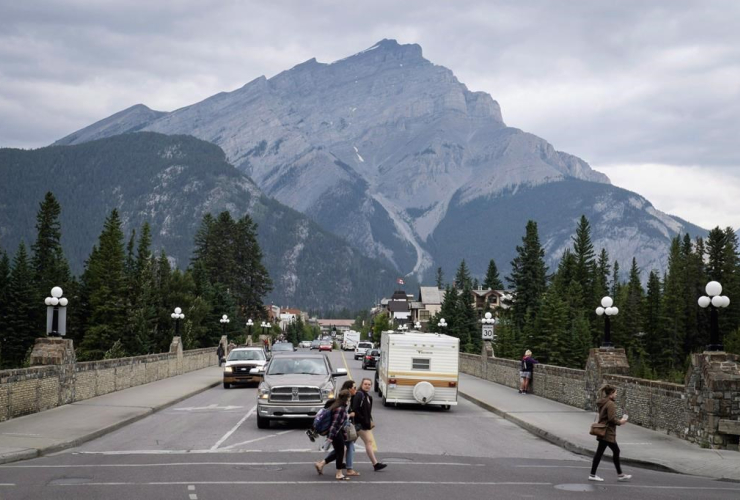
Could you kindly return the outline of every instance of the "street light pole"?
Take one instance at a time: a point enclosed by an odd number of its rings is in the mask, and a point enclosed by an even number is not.
[[[437,325],[438,326],[438,330],[440,330],[447,327],[448,325],[446,322],[444,318],[441,318]],[[438,333],[442,333],[441,331]]]
[[[606,296],[601,299],[601,306],[596,308],[595,312],[599,316],[605,315],[604,338],[601,348],[613,348],[613,345],[611,341],[610,330],[610,316],[616,316],[619,312],[618,308],[613,305],[613,298]]]
[[[708,296],[701,296],[698,300],[698,305],[702,308],[710,307],[710,342],[707,347],[707,351],[725,351],[719,335],[718,318],[718,309],[727,307],[730,302],[729,297],[720,295],[722,291],[722,287],[720,283],[716,281],[711,281],[706,285],[705,290]]]
[[[248,336],[251,342],[252,338],[252,327],[254,324],[252,319],[250,317],[245,325],[248,327]]]
[[[226,314],[224,314],[220,320],[219,320],[222,325],[222,335],[226,335],[226,326],[229,322],[230,324],[230,320]]]
[[[66,335],[66,307],[68,304],[68,299],[62,296],[63,292],[62,287],[54,286],[51,291],[51,297],[47,297],[44,302],[47,306],[47,335],[59,337]]]
[[[182,311],[180,307],[176,307],[173,313],[171,313],[171,318],[175,320],[175,336],[180,336],[179,331],[179,322],[180,320],[185,318],[185,316],[182,312]]]

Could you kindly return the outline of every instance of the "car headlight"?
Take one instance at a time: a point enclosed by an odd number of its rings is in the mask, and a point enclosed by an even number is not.
[[[258,393],[258,399],[268,399],[270,391],[268,386],[264,384],[260,384],[258,388],[257,395]]]
[[[330,384],[324,386],[321,390],[321,394],[322,400],[331,399],[335,398],[334,397],[334,387]]]
[[[231,373],[233,372],[233,368],[231,366],[227,366],[225,367],[224,368],[224,373]]]

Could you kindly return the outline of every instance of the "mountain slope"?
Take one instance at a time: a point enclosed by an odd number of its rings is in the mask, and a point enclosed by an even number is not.
[[[383,40],[367,50],[327,65],[312,59],[268,79],[261,77],[232,92],[218,94],[201,102],[173,111],[144,124],[143,129],[169,134],[189,134],[221,146],[232,163],[249,175],[265,193],[311,217],[323,227],[345,238],[369,256],[382,257],[401,272],[429,279],[438,263],[466,257],[466,252],[450,252],[447,245],[434,236],[447,219],[463,224],[462,241],[472,240],[479,228],[465,223],[476,216],[472,208],[505,197],[516,190],[577,179],[610,187],[609,179],[575,156],[555,150],[546,140],[504,124],[499,104],[487,93],[469,91],[450,70],[424,59],[419,45],[400,45],[393,40]],[[551,230],[559,233],[575,230],[567,213],[555,218]],[[649,244],[667,250],[670,233],[685,226],[668,222],[671,231]],[[643,216],[660,225],[667,215],[644,211]],[[562,202],[553,202],[555,212],[577,193],[565,193]],[[608,240],[607,250],[615,254],[618,242]],[[658,263],[648,258],[642,263],[649,268]],[[96,133],[113,130],[107,122]],[[528,214],[527,206],[519,206],[516,212]],[[80,142],[85,138],[64,138],[66,142]],[[629,250],[637,256],[641,247],[633,246]],[[512,250],[519,240],[505,242]]]
[[[167,136],[151,132],[116,136],[75,146],[54,146],[32,151],[0,148],[0,242],[12,252],[20,241],[33,242],[36,210],[47,189],[53,191],[62,206],[63,245],[75,271],[79,272],[102,228],[104,218],[114,207],[120,211],[126,234],[148,220],[153,228],[153,248],[162,248],[182,266],[189,262],[195,232],[204,214],[228,210],[236,217],[249,213],[258,224],[258,236],[275,289],[270,299],[279,304],[323,309],[366,306],[393,285],[396,273],[383,264],[368,258],[303,215],[264,195],[251,180],[228,163],[223,152],[217,146],[188,136]]]

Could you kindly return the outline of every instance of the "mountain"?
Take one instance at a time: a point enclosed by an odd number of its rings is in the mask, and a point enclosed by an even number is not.
[[[194,235],[205,213],[216,214],[228,209],[235,218],[247,213],[258,223],[258,238],[275,290],[267,300],[277,304],[324,310],[368,306],[393,287],[397,274],[389,266],[365,256],[303,215],[264,195],[250,179],[227,162],[223,151],[217,146],[190,136],[170,136],[148,132],[122,135],[73,146],[52,146],[36,150],[0,149],[0,241],[6,250],[13,252],[21,240],[29,244],[35,240],[35,215],[46,191],[52,191],[61,204],[62,244],[74,271],[79,273],[99,235],[105,218],[114,207],[119,210],[126,235],[148,220],[152,227],[154,249],[163,248],[182,268],[188,265],[192,251]]]
[[[525,226],[521,220],[546,215],[549,223],[539,223],[541,240],[552,242],[548,256],[553,263],[580,215],[601,214],[604,197],[635,200],[628,220],[621,220],[616,213],[609,215],[609,225],[600,234],[623,233],[625,239],[600,238],[612,257],[625,262],[636,256],[641,267],[662,269],[670,238],[679,232],[703,234],[703,230],[657,211],[639,194],[626,195],[578,157],[557,151],[545,140],[504,124],[499,104],[487,93],[469,91],[450,70],[426,60],[418,44],[402,45],[393,40],[384,40],[362,52],[327,65],[312,59],[268,79],[261,77],[232,92],[220,93],[201,102],[164,114],[145,114],[136,106],[60,140],[58,144],[78,144],[87,137],[117,133],[115,128],[192,135],[221,146],[230,162],[249,175],[266,194],[305,214],[330,231],[341,236],[369,256],[383,258],[400,272],[430,279],[435,267],[442,264],[449,277],[452,263],[467,258],[473,272],[482,277],[489,258],[495,258],[504,273]],[[549,207],[543,212],[524,202],[529,197],[515,195],[521,191],[548,193]],[[502,210],[515,216],[500,221]],[[504,230],[493,233],[494,226]]]

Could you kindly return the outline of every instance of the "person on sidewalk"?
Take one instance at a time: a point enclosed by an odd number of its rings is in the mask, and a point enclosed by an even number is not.
[[[387,465],[378,461],[375,455],[375,442],[372,430],[375,426],[372,417],[372,406],[373,400],[369,393],[372,386],[372,381],[368,378],[362,378],[360,389],[354,396],[352,400],[352,410],[355,414],[354,420],[358,435],[365,445],[366,452],[372,463],[375,471],[379,471],[387,467]]]
[[[526,394],[529,392],[533,374],[534,364],[538,364],[538,361],[532,357],[532,352],[527,349],[521,361],[520,370],[520,385],[519,394]]]
[[[220,342],[217,349],[217,355],[219,364],[219,368],[221,366],[224,360],[224,354],[225,352],[222,344]]]
[[[346,450],[346,476],[360,476],[360,473],[354,470],[353,465],[353,459],[355,450],[354,441],[345,440]],[[315,463],[315,467],[319,475],[323,474],[323,467],[328,463],[336,459],[336,454],[333,449],[324,459],[319,462]],[[340,391],[348,391],[352,398],[357,392],[357,388],[355,382],[352,380],[346,380],[343,384]],[[348,433],[348,428],[350,425],[354,425],[353,420],[355,413],[348,410],[348,419],[345,428],[345,433]],[[329,406],[334,400],[330,400]],[[348,400],[348,404],[350,404],[352,400]]]
[[[603,438],[597,436],[598,446],[594,456],[590,473],[588,480],[600,482],[604,481],[602,478],[596,475],[597,470],[603,454],[607,447],[611,449],[615,466],[618,476],[618,481],[629,481],[632,476],[623,473],[620,464],[620,450],[616,440],[616,426],[626,424],[628,418],[617,419],[616,414],[616,406],[614,402],[616,395],[616,388],[606,384],[600,391],[601,398],[597,401],[599,423],[607,424],[606,433]]]

